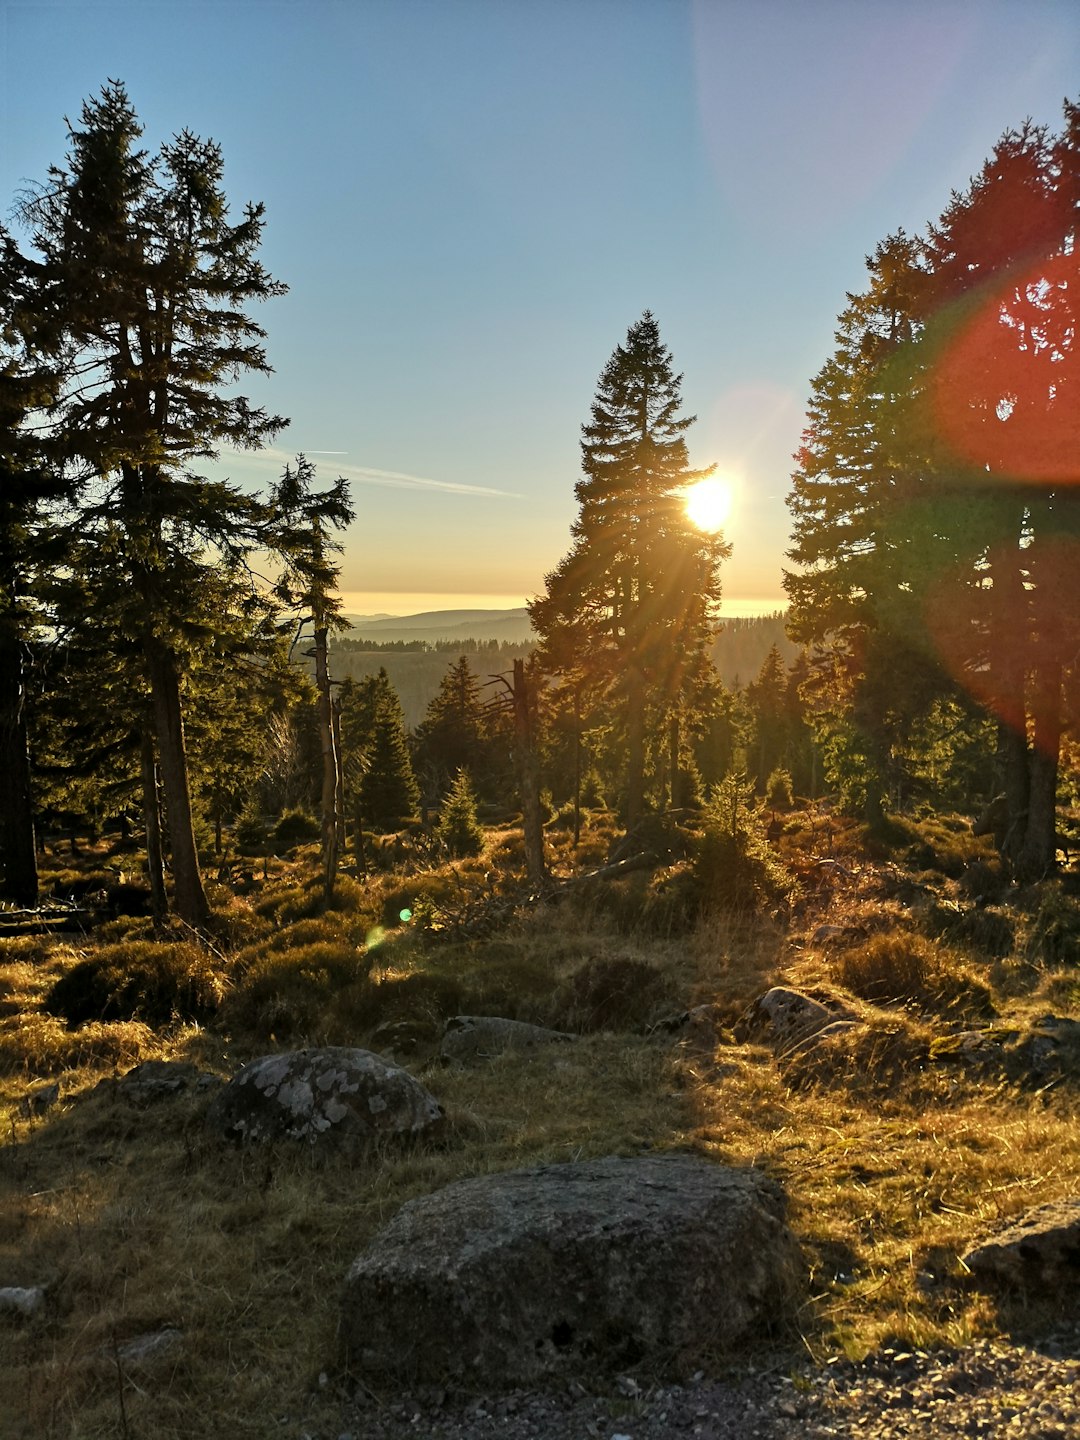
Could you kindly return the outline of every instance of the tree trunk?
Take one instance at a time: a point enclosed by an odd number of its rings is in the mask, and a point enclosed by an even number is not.
[[[574,820],[573,843],[575,851],[580,844],[581,822],[582,751],[581,724],[581,686],[578,682],[574,688]]]
[[[546,866],[543,837],[543,826],[540,802],[539,769],[533,737],[530,698],[523,659],[513,661],[513,695],[515,746],[519,788],[522,807],[523,826],[527,879],[533,887],[540,887],[546,878]]]
[[[680,780],[681,726],[679,713],[677,709],[672,712],[669,721],[668,740],[669,762],[669,810],[679,808],[682,802]]]
[[[1026,678],[1031,636],[1028,596],[1021,575],[1019,538],[1023,523],[1022,516],[1013,520],[1017,536],[995,548],[990,557],[992,588],[989,599],[989,657],[990,703],[998,721],[998,762],[1006,803],[1007,817],[1001,851],[1004,860],[1016,864],[1025,841],[1030,783],[1028,747]]]
[[[174,902],[177,915],[196,931],[203,932],[208,928],[210,914],[200,871],[193,827],[178,668],[175,655],[169,647],[152,635],[145,639],[145,651],[152,698],[160,773],[164,790],[174,883]]]
[[[151,913],[156,929],[164,924],[168,911],[168,901],[165,883],[162,842],[158,774],[154,751],[153,736],[149,728],[144,728],[141,737],[141,776],[149,885],[151,892]]]
[[[628,672],[627,749],[626,829],[628,834],[640,820],[644,809],[645,719],[644,678],[635,666]]]
[[[1030,755],[1028,808],[1027,819],[1017,863],[1017,873],[1020,878],[1030,880],[1041,878],[1053,868],[1056,860],[1056,815],[1058,770],[1062,724],[1062,665],[1056,654],[1052,653],[1040,660],[1037,666],[1031,693],[1033,728],[1033,748]]]
[[[337,844],[339,856],[345,852],[346,839],[345,790],[344,759],[341,743],[341,704],[339,698],[333,696],[331,706],[332,737],[334,748],[336,771],[335,815],[337,831]]]
[[[324,895],[328,904],[332,901],[339,859],[338,842],[338,814],[340,809],[338,779],[339,770],[335,750],[332,705],[327,653],[327,625],[317,624],[314,649],[321,752],[322,758],[321,824]]]
[[[0,623],[0,856],[3,866],[2,893],[22,906],[35,907],[38,897],[38,873],[26,719],[22,644],[15,630],[14,617],[5,615]]]

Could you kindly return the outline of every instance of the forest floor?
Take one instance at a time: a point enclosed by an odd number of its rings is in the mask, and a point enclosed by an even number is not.
[[[1051,1294],[997,1294],[976,1284],[959,1259],[967,1248],[1035,1205],[1080,1193],[1079,1056],[1066,1046],[1049,1066],[1033,1061],[1045,1016],[1080,1019],[1080,882],[1070,873],[1023,890],[1008,884],[961,818],[898,823],[888,848],[870,844],[860,828],[815,808],[786,816],[777,845],[793,890],[772,913],[694,915],[680,903],[688,863],[675,854],[654,871],[572,888],[540,905],[522,904],[520,835],[493,829],[478,859],[434,867],[387,846],[383,872],[341,878],[334,907],[321,909],[313,850],[233,868],[212,890],[217,940],[209,952],[181,934],[155,944],[147,921],[116,917],[79,932],[0,938],[0,1286],[46,1287],[46,1304],[29,1320],[0,1320],[0,1436],[153,1439],[404,1435],[658,1435],[909,1433],[851,1421],[843,1395],[910,1392],[893,1407],[918,1419],[924,1373],[928,1405],[953,1357],[1038,1354],[1069,1366],[1077,1315]],[[684,1392],[643,1373],[614,1397],[422,1397],[414,1424],[409,1399],[359,1390],[337,1361],[336,1315],[346,1268],[403,1201],[460,1177],[529,1164],[649,1150],[689,1150],[765,1170],[782,1184],[810,1272],[807,1293],[784,1334],[710,1367]],[[143,1059],[180,1059],[223,1077],[259,1053],[324,1042],[390,1051],[434,1092],[450,1118],[438,1141],[377,1148],[360,1165],[281,1148],[226,1150],[202,1126],[205,1096],[193,1090],[148,1107],[134,1103],[114,1081]],[[578,1032],[556,1064],[512,1052],[474,1070],[443,1067],[434,1057],[443,1020],[454,1013],[499,1014]],[[752,1002],[773,984],[792,985],[859,1020],[841,1043],[783,1050],[747,1024]],[[1030,1371],[1023,1395],[1002,1381],[965,1434],[1068,1434],[1069,1414],[1053,1386],[1038,1432]],[[44,880],[61,895],[103,886],[136,857],[99,849],[48,860]],[[563,880],[603,862],[615,823],[597,816],[574,852],[565,833],[551,831],[553,870]],[[721,1409],[758,1395],[755,1426],[721,1429]],[[134,1344],[146,1336],[168,1337],[140,1360]],[[71,974],[62,1017],[52,987]]]

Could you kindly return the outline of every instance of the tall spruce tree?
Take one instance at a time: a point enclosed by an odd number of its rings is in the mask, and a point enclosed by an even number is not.
[[[646,311],[605,365],[581,443],[583,475],[575,487],[580,510],[571,532],[575,544],[546,581],[546,593],[529,605],[545,668],[578,684],[587,677],[591,689],[619,711],[624,729],[627,760],[625,818],[629,829],[643,810],[647,719],[662,726],[708,670],[713,611],[719,598],[719,562],[730,550],[719,537],[696,529],[687,517],[682,492],[713,470],[691,470],[684,436],[696,417],[681,415],[681,383],[653,316]]]
[[[999,765],[1008,811],[1004,850],[1020,874],[1035,878],[1055,861],[1055,810],[1065,682],[1080,642],[1080,607],[1076,602],[1075,567],[1080,561],[1080,455],[1078,322],[1080,187],[1080,108],[1066,103],[1064,132],[1058,138],[1031,122],[1003,136],[983,168],[929,231],[927,249],[931,275],[925,337],[932,354],[932,427],[942,469],[962,503],[955,506],[957,548],[964,562],[964,597],[957,609],[967,626],[945,634],[953,667],[999,721]]]
[[[815,378],[789,504],[794,517],[791,557],[801,569],[784,574],[791,603],[787,629],[794,639],[818,647],[805,689],[817,693],[819,711],[844,707],[860,759],[862,804],[868,824],[879,824],[883,816],[895,746],[946,682],[935,658],[922,613],[923,587],[912,581],[946,565],[936,513],[934,477],[910,419],[922,392],[918,348],[921,295],[927,280],[920,244],[901,232],[884,240],[867,262],[870,283],[862,294],[850,295],[838,323],[836,351]]]
[[[45,355],[35,353],[33,339],[17,323],[16,313],[23,305],[32,270],[6,231],[0,228],[0,893],[26,906],[37,901],[38,882],[28,734],[27,679],[35,633],[34,573],[43,563],[47,531],[43,525],[43,507],[64,494],[67,485],[61,473],[46,464],[28,416],[50,401],[57,381]]]
[[[246,311],[250,304],[285,292],[256,259],[263,226],[263,208],[249,204],[238,223],[231,223],[223,186],[220,147],[184,130],[152,156],[138,147],[142,130],[123,85],[112,81],[82,107],[79,126],[69,126],[69,154],[21,207],[37,255],[35,286],[22,302],[29,321],[48,319],[62,333],[64,382],[50,405],[50,455],[82,480],[76,523],[80,534],[94,539],[129,595],[128,626],[137,637],[150,697],[171,845],[176,911],[190,925],[201,929],[209,919],[192,826],[182,698],[187,649],[199,639],[188,632],[186,615],[208,569],[238,564],[258,531],[259,507],[237,487],[192,473],[192,462],[216,456],[219,446],[256,447],[286,424],[233,391],[244,371],[269,372],[261,329]]]
[[[795,517],[794,572],[784,578],[792,603],[789,627],[796,638],[826,646],[824,674],[845,677],[850,718],[863,739],[866,769],[882,783],[913,725],[960,682],[998,719],[1000,764],[1009,815],[1003,850],[1022,875],[1040,875],[1053,863],[1055,794],[1066,688],[1080,637],[1080,610],[1069,574],[1080,560],[1077,292],[1080,288],[1077,218],[1080,201],[1080,111],[1066,104],[1066,129],[1057,139],[1032,124],[1003,136],[984,168],[918,244],[900,236],[884,243],[870,262],[871,284],[841,315],[837,352],[817,378],[790,502]]]

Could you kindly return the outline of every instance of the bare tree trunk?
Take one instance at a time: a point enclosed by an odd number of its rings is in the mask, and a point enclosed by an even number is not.
[[[2,893],[20,905],[30,907],[37,904],[39,886],[25,706],[22,644],[16,631],[13,613],[0,621],[0,855],[3,865]]]
[[[176,912],[185,923],[200,932],[207,930],[210,914],[200,871],[193,827],[178,668],[173,651],[154,636],[146,636],[144,645],[153,706],[159,767],[164,791],[174,879],[174,901]]]
[[[145,726],[141,736],[140,759],[148,876],[151,893],[151,913],[156,928],[163,925],[168,913],[168,901],[165,884],[158,779],[152,732]]]
[[[333,898],[339,858],[338,841],[338,817],[340,806],[338,777],[339,771],[334,742],[333,712],[328,665],[327,626],[316,620],[314,649],[320,737],[322,759],[321,824],[323,877],[325,900],[329,904]]]
[[[513,695],[515,747],[522,812],[527,877],[531,885],[538,887],[543,884],[547,874],[543,837],[543,827],[540,803],[539,767],[534,743],[529,689],[523,659],[513,661]]]

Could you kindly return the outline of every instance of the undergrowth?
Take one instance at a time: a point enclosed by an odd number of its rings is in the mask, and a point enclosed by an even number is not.
[[[338,1297],[348,1264],[402,1203],[463,1175],[603,1154],[692,1149],[733,1165],[764,1168],[782,1184],[807,1258],[809,1284],[794,1323],[811,1354],[957,1344],[1015,1323],[1016,1305],[975,1288],[958,1261],[965,1247],[1035,1204],[1078,1191],[1080,1146],[1074,1119],[1080,1059],[1068,1050],[1057,1072],[1032,1069],[1024,1039],[1048,1012],[1080,1019],[1080,907],[1067,879],[1013,895],[956,824],[904,823],[891,856],[868,851],[856,825],[813,809],[788,815],[777,845],[765,849],[757,818],[736,812],[736,830],[715,814],[649,872],[570,886],[540,904],[524,904],[512,831],[488,832],[481,855],[419,872],[403,867],[343,876],[327,910],[307,852],[268,861],[269,877],[214,889],[215,948],[148,938],[143,921],[110,921],[92,936],[0,939],[0,1273],[4,1284],[49,1287],[43,1316],[5,1332],[0,1374],[0,1434],[16,1436],[190,1436],[193,1414],[207,1440],[276,1434],[284,1415],[293,1431],[338,1433],[334,1332]],[[266,1152],[222,1150],[205,1131],[197,1092],[141,1110],[110,1082],[144,1059],[188,1060],[220,1077],[267,1050],[323,1043],[379,1048],[420,1075],[450,1116],[439,1141],[380,1146],[360,1167],[280,1147]],[[460,1070],[437,1062],[441,1028],[453,1014],[498,1014],[575,1033],[576,1042]],[[816,1042],[774,1047],[766,1034],[735,1038],[753,1002],[776,983],[803,989],[850,1022]],[[560,877],[604,863],[614,826],[604,814],[575,851],[567,827],[550,832],[553,871]],[[127,1340],[171,1326],[183,1332],[179,1348],[155,1371],[118,1377],[117,1351]],[[963,1037],[1010,1037],[982,1052]],[[79,872],[65,856],[64,882],[75,885]]]

